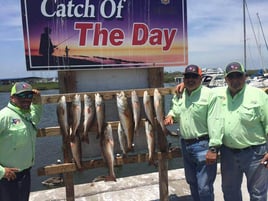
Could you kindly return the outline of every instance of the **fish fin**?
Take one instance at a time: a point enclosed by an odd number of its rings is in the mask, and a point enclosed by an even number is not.
[[[149,164],[148,162],[149,166],[153,165],[156,169],[158,166],[158,162],[156,161],[153,160],[155,159],[153,159],[149,160]]]
[[[106,176],[105,181],[106,182],[111,181],[115,181],[116,183],[116,177],[114,176],[108,175],[110,176]]]
[[[94,178],[92,182],[94,182],[105,181],[106,177],[107,176],[102,175],[104,176],[98,176],[95,178]]]
[[[81,141],[86,143],[89,144],[89,139],[88,135],[84,135],[81,137]]]
[[[79,172],[82,172],[84,169],[81,161],[80,160],[80,164],[77,164],[75,160],[74,159],[73,157],[73,163],[75,163],[76,167]]]

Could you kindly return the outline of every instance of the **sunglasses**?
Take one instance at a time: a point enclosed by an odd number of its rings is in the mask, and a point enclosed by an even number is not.
[[[32,99],[33,97],[33,93],[18,93],[20,94],[16,94],[15,96],[22,99]]]
[[[232,73],[228,75],[227,78],[229,79],[242,78],[243,76],[243,74],[241,73]]]
[[[200,76],[196,74],[185,74],[184,77],[186,79],[190,79],[191,78],[196,79]]]

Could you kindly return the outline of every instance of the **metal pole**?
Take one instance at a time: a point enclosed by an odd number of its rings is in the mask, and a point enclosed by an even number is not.
[[[246,17],[245,13],[246,7],[246,0],[243,0],[243,19],[244,35],[244,66],[246,71],[247,67],[247,62],[246,64],[247,60],[246,43]]]
[[[266,39],[264,33],[261,21],[258,13],[256,14],[258,18],[258,19],[261,29],[264,40],[266,47],[267,51],[268,49],[268,47]]]

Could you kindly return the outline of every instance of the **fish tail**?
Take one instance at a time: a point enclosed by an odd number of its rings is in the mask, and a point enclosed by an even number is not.
[[[105,177],[105,180],[106,182],[111,181],[115,181],[116,183],[116,177],[113,175],[109,175]]]
[[[81,137],[81,141],[86,143],[89,144],[89,139],[88,135],[84,135]]]

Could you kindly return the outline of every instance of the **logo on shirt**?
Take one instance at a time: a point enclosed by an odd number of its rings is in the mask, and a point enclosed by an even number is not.
[[[257,101],[256,100],[252,100],[251,103],[255,105],[256,103],[257,105]]]
[[[12,124],[18,124],[22,121],[20,119],[12,119]]]

